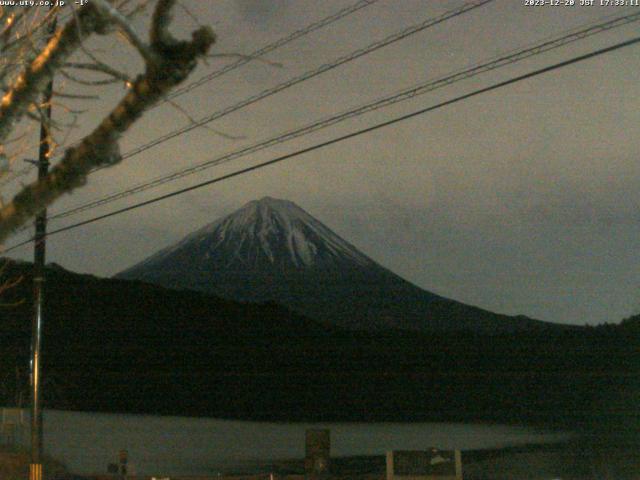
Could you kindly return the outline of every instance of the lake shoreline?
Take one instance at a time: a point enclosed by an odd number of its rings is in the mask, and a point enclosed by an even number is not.
[[[469,480],[506,480],[536,478],[561,478],[565,480],[585,480],[593,478],[615,478],[619,480],[637,479],[636,473],[640,470],[640,455],[636,445],[628,444],[606,445],[601,441],[596,443],[586,437],[576,437],[567,440],[543,444],[533,444],[484,449],[466,450],[461,451],[464,479]],[[338,478],[385,479],[386,457],[382,455],[339,457],[330,459],[332,477]],[[246,474],[272,474],[284,477],[304,474],[304,462],[298,459],[262,465],[258,470],[240,472]]]
[[[501,448],[508,445],[522,445],[553,442],[567,438],[568,433],[497,424],[428,422],[414,423],[276,423],[222,420],[210,418],[116,414],[44,410],[44,432],[45,452],[62,461],[76,474],[105,474],[108,464],[116,462],[118,453],[122,448],[128,451],[131,464],[138,475],[214,475],[221,472],[235,473],[256,465],[274,464],[281,459],[300,459],[304,457],[305,433],[308,428],[328,428],[331,432],[331,457],[367,457],[383,455],[390,450],[422,450],[430,448],[470,450]],[[27,413],[23,421],[22,444],[27,446],[29,418]]]

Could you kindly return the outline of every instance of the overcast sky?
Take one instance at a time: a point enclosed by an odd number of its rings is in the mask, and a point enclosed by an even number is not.
[[[251,200],[267,195],[294,201],[381,264],[423,288],[453,299],[501,313],[527,315],[538,319],[573,324],[616,322],[640,309],[640,256],[636,250],[640,233],[640,134],[640,46],[633,46],[540,76],[237,178],[50,238],[47,259],[72,270],[109,277]],[[450,20],[271,97],[209,125],[235,138],[224,137],[202,127],[91,176],[89,184],[52,207],[52,214],[140,182],[231,151],[379,97],[610,16],[638,12],[640,7],[525,6],[523,0],[498,0]],[[380,0],[358,12],[269,54],[266,58],[282,67],[256,61],[174,99],[192,117],[199,118],[407,27],[461,5],[464,1]],[[532,70],[634,37],[639,25],[635,23],[410,100],[164,186],[52,224],[56,228],[286,153],[456,96]],[[174,31],[183,33],[197,26],[193,20],[212,26],[218,35],[217,53],[247,53],[355,2],[351,0],[185,0],[193,16],[177,8]],[[122,142],[123,153],[190,122],[177,108],[166,104],[147,114]],[[89,129],[123,91],[120,86],[105,90],[72,139]],[[122,44],[110,47],[96,43],[94,48],[105,58],[135,74],[138,64]],[[235,59],[224,57],[212,59],[191,76],[193,81]],[[14,257],[31,258],[31,248],[22,248]]]

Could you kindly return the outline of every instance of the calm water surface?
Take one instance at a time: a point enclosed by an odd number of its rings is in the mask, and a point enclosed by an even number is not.
[[[71,471],[78,474],[106,473],[108,464],[116,462],[119,449],[128,450],[132,473],[140,475],[205,475],[245,468],[257,462],[303,458],[305,432],[306,428],[329,428],[331,432],[331,456],[380,455],[391,449],[423,450],[433,446],[445,449],[474,449],[533,443],[544,443],[562,439],[564,435],[510,426],[482,424],[426,423],[271,423],[218,420],[214,419],[52,411],[44,411],[45,453],[64,462]],[[29,437],[25,428],[24,441]]]

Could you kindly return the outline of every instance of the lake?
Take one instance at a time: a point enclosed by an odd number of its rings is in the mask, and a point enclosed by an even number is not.
[[[260,463],[278,460],[303,458],[305,433],[306,428],[327,428],[331,430],[331,455],[335,457],[359,455],[381,455],[392,449],[423,450],[433,447],[465,450],[550,442],[567,438],[564,434],[538,431],[530,428],[500,425],[443,423],[276,423],[235,421],[201,418],[72,412],[51,410],[44,410],[44,446],[46,454],[61,460],[73,472],[79,474],[95,474],[106,473],[108,464],[117,462],[118,453],[122,448],[128,451],[132,473],[140,475],[208,475],[242,469],[250,469]],[[28,442],[28,417],[20,435],[21,443]]]

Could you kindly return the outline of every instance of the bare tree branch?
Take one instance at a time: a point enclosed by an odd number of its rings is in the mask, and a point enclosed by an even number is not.
[[[177,42],[170,33],[168,28],[171,20],[171,11],[176,2],[173,0],[159,0],[153,15],[151,30],[150,35],[151,45],[154,50],[159,51],[166,47],[169,47]]]
[[[166,99],[167,103],[170,105],[185,117],[192,125],[196,125],[199,122],[183,108],[177,103],[170,99]],[[200,125],[200,127],[204,128],[223,138],[231,140],[236,140],[245,139],[245,136],[237,136],[226,133],[213,128],[207,125]]]
[[[0,296],[2,296],[6,291],[15,287],[21,283],[24,279],[23,274],[13,279],[4,280],[0,285]],[[7,258],[3,259],[2,264],[0,267],[0,278],[4,275],[6,270],[10,262]],[[0,307],[10,307],[17,306],[24,303],[24,299],[11,303],[0,303]]]
[[[150,38],[154,55],[146,58],[146,71],[134,80],[127,94],[95,130],[77,144],[67,149],[62,159],[44,178],[24,187],[0,212],[0,242],[61,196],[85,184],[88,174],[96,167],[113,165],[121,160],[118,143],[120,137],[145,111],[159,101],[174,87],[186,79],[196,66],[198,59],[205,56],[216,38],[209,28],[203,27],[193,32],[191,41],[179,41],[173,38],[167,29],[174,0],[159,0],[153,15]],[[73,49],[78,47],[79,34],[105,30],[96,19],[95,11],[84,10],[78,15],[79,19],[59,32],[4,98],[0,112],[0,141],[7,135],[11,127],[38,93],[53,71],[61,68]],[[21,101],[21,108],[14,105]]]
[[[97,100],[100,98],[99,95],[89,94],[71,94],[62,92],[55,90],[52,94],[57,97],[72,99],[89,100]]]
[[[100,12],[104,16],[109,18],[112,22],[116,24],[123,33],[127,39],[140,53],[147,63],[153,63],[157,61],[156,55],[142,39],[140,38],[132,27],[127,18],[105,0],[92,0],[93,4]]]
[[[104,30],[104,22],[97,14],[95,9],[89,4],[78,16],[77,21],[71,21],[56,33],[43,50],[27,68],[16,80],[10,90],[5,94],[0,102],[0,144],[4,141],[17,123],[27,111],[29,105],[36,101],[37,97],[44,89],[53,74],[79,46],[82,36],[94,32],[98,32]]]
[[[99,61],[94,63],[82,63],[72,62],[65,64],[65,67],[70,68],[82,70],[86,70],[93,71],[105,74],[112,77],[114,79],[119,80],[125,83],[131,83],[133,79],[126,74],[102,62]]]
[[[95,86],[106,85],[116,83],[120,81],[112,78],[99,80],[88,80],[82,79],[70,73],[64,69],[57,71],[64,77],[74,83],[86,86]]]

